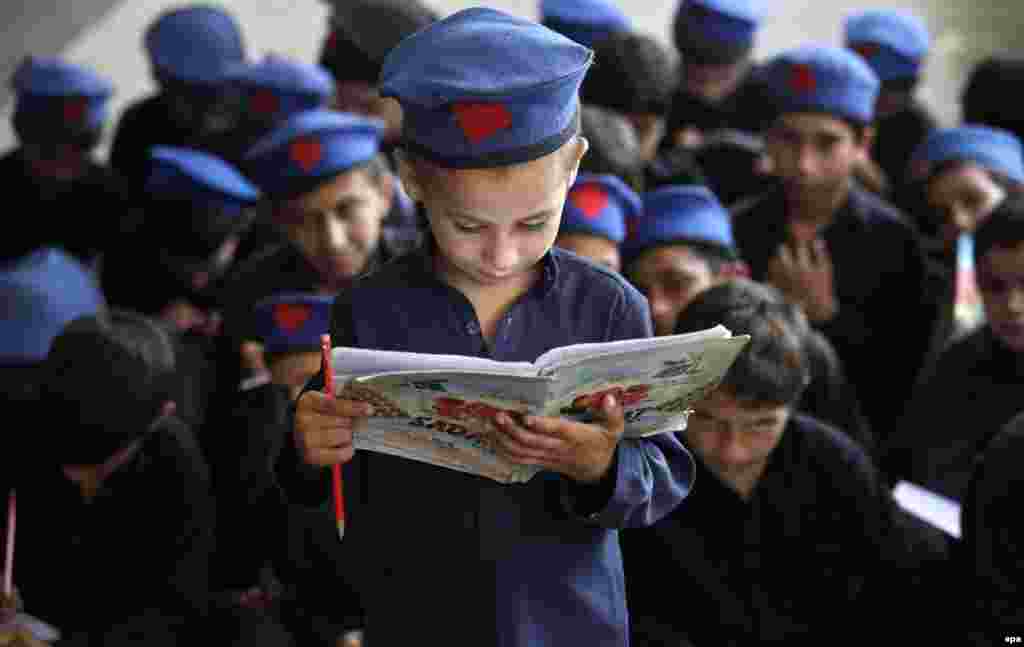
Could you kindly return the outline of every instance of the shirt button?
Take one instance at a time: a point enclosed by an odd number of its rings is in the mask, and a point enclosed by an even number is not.
[[[470,335],[478,335],[480,332],[480,328],[478,322],[472,321],[466,324],[466,332]]]

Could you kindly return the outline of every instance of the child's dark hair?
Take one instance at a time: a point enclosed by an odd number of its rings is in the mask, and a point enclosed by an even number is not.
[[[595,62],[582,84],[581,97],[584,103],[598,106],[625,114],[652,114],[663,115],[667,113],[677,81],[676,65],[670,50],[654,39],[644,34],[616,31],[594,44]]]
[[[41,370],[40,391],[42,412],[63,432],[59,460],[64,464],[98,464],[145,432],[160,413],[164,402],[176,399],[176,348],[170,334],[152,319],[130,311],[112,310],[101,315],[82,317],[68,324],[55,339]]]
[[[1007,198],[982,222],[975,232],[974,237],[974,251],[976,263],[993,247],[1014,247],[1024,242],[1024,197],[1018,195]]]
[[[732,364],[721,385],[739,399],[761,403],[789,405],[798,401],[810,380],[810,366],[804,350],[804,334],[787,303],[778,292],[771,288],[745,279],[734,279],[709,288],[700,294],[680,313],[675,330],[677,334],[698,331],[722,324],[734,334],[749,334],[752,340]]]
[[[999,55],[989,57],[979,62],[972,70],[961,97],[963,123],[979,124],[1010,131],[1020,138],[1024,138],[1024,119],[1016,101],[1007,99],[1019,96],[1024,86],[1024,58]]]
[[[581,109],[581,133],[588,141],[589,147],[580,164],[580,171],[598,174],[609,174],[617,176],[635,189],[640,176],[641,154],[635,131],[625,117],[613,111],[593,105],[584,105]]]

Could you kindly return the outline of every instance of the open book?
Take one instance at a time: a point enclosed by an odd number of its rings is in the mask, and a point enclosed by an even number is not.
[[[371,403],[375,410],[365,429],[356,434],[354,444],[357,449],[381,452],[486,477],[504,483],[526,482],[540,469],[516,465],[502,459],[494,450],[494,417],[503,410],[514,417],[525,415],[561,416],[580,421],[593,421],[591,407],[599,407],[604,395],[611,392],[624,407],[627,439],[685,429],[690,406],[717,386],[750,336],[733,336],[726,328],[721,327],[675,336],[564,346],[549,351],[533,362],[501,362],[475,357],[408,353],[337,347],[331,350],[337,397]]]

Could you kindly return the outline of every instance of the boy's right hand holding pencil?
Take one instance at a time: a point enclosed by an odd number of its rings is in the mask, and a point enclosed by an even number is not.
[[[347,463],[354,455],[353,434],[358,432],[366,425],[366,420],[374,411],[369,403],[340,399],[320,392],[306,391],[297,402],[294,430],[294,441],[301,456],[306,463],[316,466],[328,466]]]

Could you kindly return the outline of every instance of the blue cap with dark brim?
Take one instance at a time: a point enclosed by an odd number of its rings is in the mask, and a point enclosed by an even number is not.
[[[989,170],[999,173],[1017,183],[1024,184],[1024,155],[1021,141],[1010,132],[1000,129],[975,125],[964,126],[933,131],[918,147],[912,156],[910,166],[910,177],[919,180],[926,179],[934,173],[936,168],[948,162],[972,162]]]
[[[265,351],[269,353],[310,351],[319,349],[321,335],[329,333],[331,308],[334,297],[305,293],[280,293],[262,300],[256,304],[253,310],[253,320],[255,333],[262,341]]]
[[[624,264],[632,261],[649,248],[673,244],[699,243],[709,245],[727,254],[736,252],[729,213],[707,187],[694,185],[663,187],[642,195],[643,209],[623,247]]]
[[[605,238],[617,244],[622,243],[626,236],[627,223],[640,215],[641,203],[639,196],[619,178],[613,175],[604,175],[580,173],[569,192],[563,212],[559,233],[580,233],[593,235]]]
[[[473,8],[460,11],[423,29],[402,41],[385,59],[380,86],[381,95],[398,99],[403,109],[403,144],[408,151],[445,168],[487,168],[528,162],[554,152],[578,133],[579,88],[594,55],[589,49],[537,23],[487,8]]]
[[[918,78],[923,60],[928,53],[930,38],[928,30],[922,19],[907,10],[868,10],[851,15],[845,22],[844,35],[846,46],[860,54],[875,71],[883,82],[897,79]]]
[[[587,47],[593,47],[595,43],[613,33],[622,32],[629,32],[633,30],[632,24],[629,18],[613,0],[541,0],[539,9],[542,24],[559,33]]]

